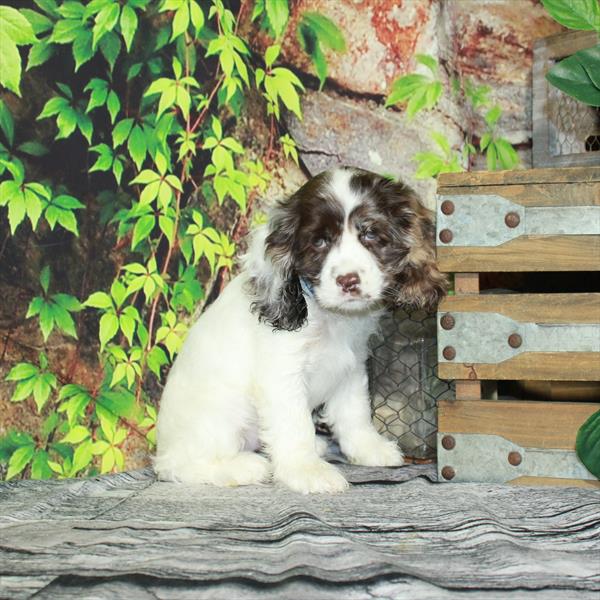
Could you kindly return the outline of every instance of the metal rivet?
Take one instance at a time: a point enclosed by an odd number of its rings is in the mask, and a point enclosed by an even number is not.
[[[506,214],[505,219],[505,224],[510,228],[516,228],[520,223],[520,217],[518,213],[514,212],[510,212]]]
[[[513,451],[508,454],[508,461],[512,466],[516,466],[520,465],[522,461],[522,457],[520,453],[516,451]]]
[[[453,479],[454,478],[456,474],[454,469],[450,466],[444,466],[441,471],[441,474],[444,479],[449,480]]]
[[[449,435],[444,435],[442,438],[441,443],[443,448],[447,450],[453,450],[456,444],[454,437]]]
[[[451,242],[453,238],[453,234],[451,230],[447,229],[444,229],[440,232],[439,237],[440,241],[444,243],[449,243]]]
[[[447,360],[452,360],[455,358],[456,354],[455,348],[451,346],[445,346],[442,352],[443,357]]]
[[[451,314],[447,313],[441,317],[440,322],[441,327],[445,330],[451,330],[455,325],[455,320],[454,318]]]
[[[455,207],[453,202],[449,200],[446,200],[442,202],[440,207],[441,211],[444,215],[450,215],[454,213]]]
[[[508,343],[510,347],[515,348],[519,348],[522,344],[522,339],[520,335],[516,333],[512,333],[508,338]]]

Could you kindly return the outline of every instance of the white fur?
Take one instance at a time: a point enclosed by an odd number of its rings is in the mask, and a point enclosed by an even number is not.
[[[240,485],[266,481],[272,472],[274,479],[301,493],[341,492],[349,485],[339,470],[319,457],[323,452],[322,444],[317,443],[311,411],[324,402],[326,417],[342,450],[351,461],[367,465],[402,465],[403,458],[395,443],[379,436],[371,421],[366,372],[367,342],[377,325],[379,312],[368,309],[367,300],[352,307],[335,287],[336,275],[354,271],[360,273],[362,294],[377,299],[383,285],[383,277],[370,254],[347,229],[338,248],[333,249],[324,264],[322,282],[315,290],[315,297],[307,297],[308,321],[299,331],[274,330],[271,326],[261,322],[251,310],[246,285],[250,277],[272,281],[279,276],[264,253],[265,229],[255,235],[242,273],[231,282],[215,303],[208,308],[192,328],[170,372],[160,406],[155,468],[161,478],[183,482]],[[263,447],[269,459],[254,452]],[[340,178],[336,185],[338,193],[344,186]]]

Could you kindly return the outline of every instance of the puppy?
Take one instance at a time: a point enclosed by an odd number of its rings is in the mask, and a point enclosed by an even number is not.
[[[384,308],[398,305],[433,306],[443,294],[447,283],[435,264],[434,231],[430,216],[409,187],[366,171],[344,167],[320,173],[274,209],[267,225],[255,232],[241,272],[192,327],[167,379],[158,416],[156,470],[161,479],[228,486],[259,483],[271,477],[300,493],[341,492],[349,485],[341,473],[322,458],[310,412],[324,403],[324,416],[345,455],[352,463],[375,466],[400,466],[404,459],[395,442],[380,436],[372,424],[365,362],[368,354],[368,341]],[[269,458],[255,452],[262,448]]]

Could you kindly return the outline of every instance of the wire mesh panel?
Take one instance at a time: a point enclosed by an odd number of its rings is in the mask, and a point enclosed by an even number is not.
[[[421,459],[434,457],[436,452],[437,412],[437,400],[454,398],[453,385],[436,377],[437,357],[436,320],[434,315],[419,311],[409,313],[403,310],[398,310],[382,318],[379,336],[372,338],[372,354],[369,365],[373,420],[378,430],[397,441],[406,456]]]
[[[554,156],[560,156],[577,154],[589,152],[599,152],[598,159],[600,163],[600,110],[595,107],[585,105],[554,87],[549,87],[548,103],[549,117],[549,151]]]

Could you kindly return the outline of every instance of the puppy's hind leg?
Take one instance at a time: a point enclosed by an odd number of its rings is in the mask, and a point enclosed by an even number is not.
[[[153,464],[160,479],[192,484],[207,483],[219,486],[234,486],[261,483],[270,477],[270,463],[265,457],[251,451],[244,451],[244,437],[242,433],[249,420],[245,416],[244,407],[238,405],[233,411],[225,411],[222,406],[233,406],[224,402],[219,406],[208,407],[205,403],[201,409],[193,402],[183,403],[179,402],[177,406],[186,406],[187,413],[169,409],[176,407],[164,404],[159,415],[157,455]]]

